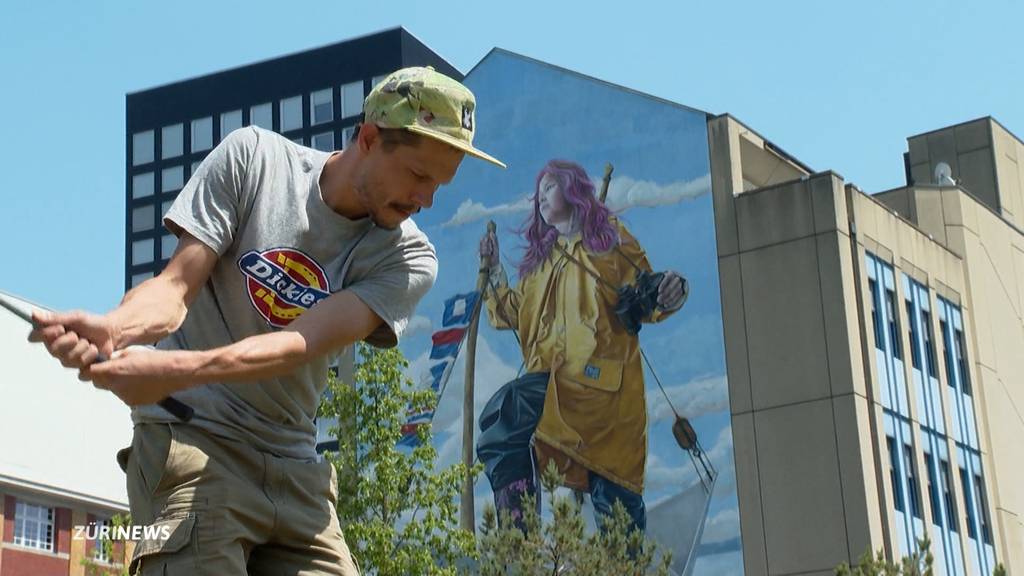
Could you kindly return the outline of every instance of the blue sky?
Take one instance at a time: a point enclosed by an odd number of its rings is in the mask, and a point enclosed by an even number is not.
[[[1024,10],[1013,2],[715,2],[636,2],[618,6],[579,2],[521,2],[503,3],[392,1],[386,7],[350,2],[181,1],[161,2],[96,1],[7,2],[0,11],[0,110],[4,111],[0,161],[0,197],[4,204],[0,242],[19,254],[14,271],[0,276],[0,288],[56,306],[104,310],[116,304],[122,292],[124,172],[124,97],[126,93],[399,25],[403,25],[465,72],[494,45],[711,112],[730,112],[815,169],[834,169],[866,190],[875,191],[903,184],[902,154],[907,136],[990,113],[1017,133],[1024,132],[1023,82],[1012,73],[1021,69],[1022,52],[1015,40]]]

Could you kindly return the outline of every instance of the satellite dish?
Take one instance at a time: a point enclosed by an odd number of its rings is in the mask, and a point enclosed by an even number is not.
[[[954,186],[958,184],[952,176],[952,171],[950,166],[945,162],[939,162],[936,166],[934,172],[934,183],[938,185],[949,186]]]

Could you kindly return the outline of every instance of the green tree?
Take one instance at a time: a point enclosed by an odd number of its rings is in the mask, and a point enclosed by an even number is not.
[[[84,558],[80,562],[87,576],[129,576],[129,558],[125,557],[125,545],[123,541],[117,541],[100,534],[93,552],[92,556]],[[115,530],[121,527],[131,527],[131,516],[127,513],[114,515],[110,520],[110,526]],[[105,561],[98,560],[102,552],[102,557],[109,560]],[[119,542],[121,546],[114,546]]]
[[[330,433],[338,439],[338,451],[326,454],[338,472],[339,484],[338,516],[348,544],[363,573],[385,576],[427,575],[455,575],[456,561],[475,556],[474,536],[458,527],[458,501],[461,483],[467,473],[477,475],[479,468],[469,470],[461,463],[442,470],[436,470],[437,453],[431,441],[430,426],[419,426],[419,445],[411,450],[396,447],[408,409],[419,411],[435,406],[436,396],[431,390],[416,390],[403,371],[409,364],[398,349],[378,349],[359,343],[353,383],[345,383],[330,377],[329,391],[320,404],[320,417],[337,418],[338,424]]]
[[[903,558],[900,563],[889,562],[885,557],[883,551],[879,550],[874,556],[869,549],[860,557],[856,565],[852,567],[845,563],[835,569],[835,575],[840,576],[933,576],[933,556],[930,551],[930,541],[927,536],[917,541],[917,549],[911,554]]]
[[[917,549],[911,554],[902,558],[899,563],[887,561],[881,549],[873,556],[870,551],[866,551],[859,559],[856,565],[852,567],[845,563],[835,569],[835,575],[840,576],[932,576],[934,558],[930,550],[930,540],[927,536],[917,541]],[[994,569],[993,576],[1005,576],[1006,572],[1002,564],[998,564]]]
[[[546,520],[537,512],[530,496],[524,499],[523,532],[505,516],[499,522],[492,504],[485,508],[479,544],[479,576],[589,576],[595,574],[612,574],[625,576],[668,575],[671,562],[671,552],[660,554],[658,548],[639,531],[632,530],[630,518],[622,505],[616,501],[611,517],[603,520],[603,529],[587,534],[579,502],[572,496],[558,494],[555,489],[562,484],[562,478],[550,462],[541,479],[551,509],[551,518]]]

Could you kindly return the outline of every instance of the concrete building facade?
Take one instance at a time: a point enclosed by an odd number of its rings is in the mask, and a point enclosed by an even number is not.
[[[815,173],[729,115],[709,119],[709,138],[745,574],[829,574],[841,562],[853,563],[865,551],[882,549],[893,559],[913,551],[918,538],[929,536],[938,574],[990,574],[998,561],[1012,571],[1024,568],[1024,483],[1020,482],[1024,359],[1024,236],[1019,228],[1023,189],[1016,159],[1024,144],[989,117],[908,139],[908,186],[869,196],[830,171]]]

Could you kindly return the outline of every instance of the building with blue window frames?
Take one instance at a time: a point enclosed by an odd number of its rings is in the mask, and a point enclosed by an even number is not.
[[[968,565],[987,575],[995,566],[990,519],[974,405],[969,386],[970,370],[966,355],[963,318],[959,305],[931,293],[928,287],[905,273],[895,273],[893,266],[868,251],[865,258],[871,314],[874,355],[880,385],[889,482],[896,539],[901,555],[914,551],[918,538],[930,537],[936,564],[949,574],[965,573]],[[904,306],[893,304],[901,293]],[[901,354],[903,340],[908,346],[907,354]],[[906,338],[897,328],[903,322]]]
[[[1011,573],[1024,570],[1024,225],[1024,143],[989,117],[909,138],[905,159],[907,186],[869,195],[832,172],[814,172],[727,114],[709,120],[709,139],[744,564],[747,574],[826,574],[842,562],[854,563],[866,550],[882,550],[893,561],[913,552],[919,539],[929,537],[936,575],[990,575],[999,563]]]

